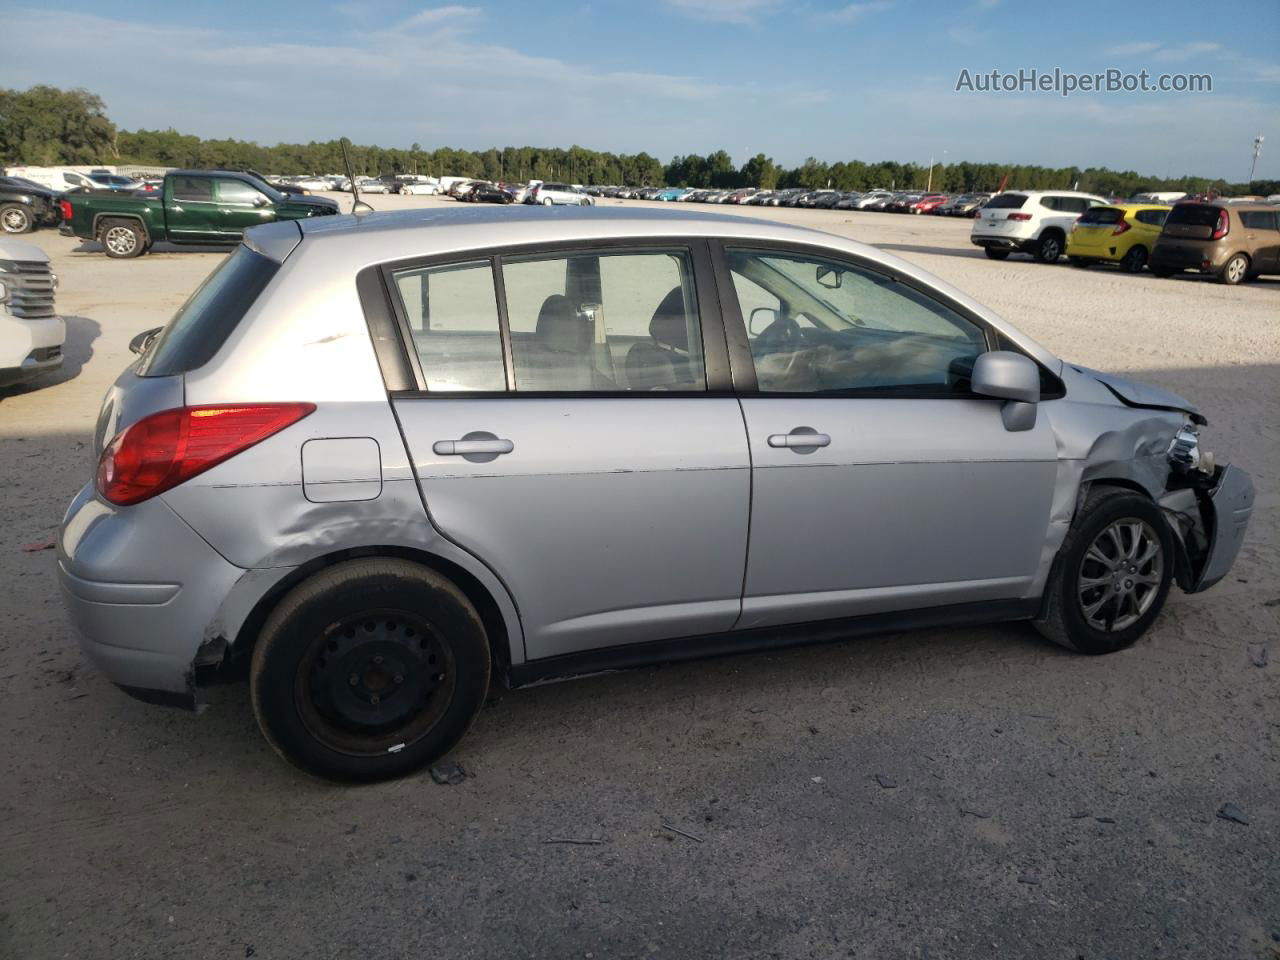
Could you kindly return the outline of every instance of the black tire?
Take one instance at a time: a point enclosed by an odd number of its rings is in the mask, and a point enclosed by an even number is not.
[[[1112,653],[1132,645],[1154,622],[1165,603],[1172,579],[1174,560],[1172,535],[1160,510],[1148,497],[1126,489],[1104,486],[1092,487],[1059,552],[1047,586],[1044,619],[1036,621],[1036,628],[1047,638],[1064,647],[1090,655]],[[1094,551],[1120,566],[1118,572],[1094,559]],[[1125,539],[1123,530],[1141,526],[1142,538]],[[1143,563],[1143,556],[1151,545],[1159,545],[1153,558]],[[1138,555],[1129,560],[1121,560],[1130,544]],[[1119,541],[1109,540],[1109,532],[1119,528]]]
[[[6,204],[0,207],[0,230],[7,234],[15,235],[30,232],[35,228],[35,222],[31,212],[26,206],[19,204]]]
[[[1120,270],[1127,273],[1140,273],[1147,262],[1148,256],[1146,248],[1139,243],[1129,249],[1119,263]]]
[[[351,560],[326,569],[291,590],[270,614],[258,638],[251,665],[250,689],[253,708],[265,738],[287,761],[310,773],[333,780],[367,782],[406,776],[445,755],[460,740],[480,710],[488,690],[491,662],[485,629],[473,605],[452,581],[418,564],[390,557]]]
[[[1217,274],[1217,280],[1221,283],[1228,285],[1237,285],[1243,282],[1249,277],[1250,269],[1250,261],[1247,255],[1238,253],[1229,258]]]
[[[1009,250],[992,247],[984,247],[984,252],[987,257],[994,260],[1005,260],[1009,255]]]
[[[1049,264],[1055,263],[1061,257],[1064,247],[1063,238],[1060,232],[1056,230],[1047,230],[1041,237],[1035,247],[1034,253],[1035,259],[1042,263]]]
[[[108,257],[118,259],[128,259],[135,258],[146,252],[150,242],[145,229],[136,221],[125,219],[108,219],[101,222],[98,232],[98,239]]]
[[[1083,269],[1091,267],[1093,263],[1091,259],[1083,257],[1071,256],[1069,260],[1072,266]]]

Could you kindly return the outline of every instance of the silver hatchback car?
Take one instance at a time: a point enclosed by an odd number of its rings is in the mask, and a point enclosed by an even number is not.
[[[115,683],[144,700],[195,706],[206,684],[247,675],[262,732],[287,760],[324,777],[365,781],[407,774],[447,752],[468,729],[494,680],[511,686],[628,666],[919,626],[1026,619],[1063,645],[1094,655],[1127,647],[1153,623],[1173,582],[1189,593],[1213,586],[1235,561],[1252,508],[1251,478],[1198,449],[1203,416],[1179,396],[1063,362],[959,291],[892,255],[836,236],[738,217],[664,211],[495,208],[345,216],[254,227],[109,390],[97,424],[98,475],[71,503],[58,540],[61,586],[85,651]]]

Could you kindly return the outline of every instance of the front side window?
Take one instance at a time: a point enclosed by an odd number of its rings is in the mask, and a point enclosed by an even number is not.
[[[246,182],[235,179],[226,179],[218,181],[218,190],[220,201],[227,203],[241,205],[253,205],[267,198],[258,190]]]
[[[633,251],[502,258],[516,391],[593,392],[706,391],[706,380],[697,303],[690,260],[686,250]]]
[[[213,183],[211,179],[205,177],[175,176],[171,179],[172,189],[172,195],[174,199],[188,201],[213,201]]]
[[[409,269],[393,273],[393,279],[429,391],[503,391],[507,387],[493,271],[489,260],[427,268]]]
[[[870,390],[889,393],[963,394],[974,359],[987,349],[983,329],[943,304],[892,278],[841,262],[796,254],[728,249],[729,266],[747,331],[761,393],[834,393]]]

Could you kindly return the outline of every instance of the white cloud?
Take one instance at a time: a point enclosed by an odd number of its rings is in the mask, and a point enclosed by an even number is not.
[[[1161,47],[1161,43],[1150,41],[1138,41],[1118,45],[1108,48],[1103,52],[1109,56],[1134,56],[1154,52]]]
[[[868,0],[865,2],[851,3],[841,8],[822,14],[823,18],[834,22],[851,23],[873,14],[889,10],[894,6],[893,0]]]
[[[1136,41],[1113,46],[1104,50],[1105,55],[1120,57],[1138,57],[1147,56],[1151,60],[1157,62],[1179,62],[1218,53],[1221,49],[1221,45],[1215,42],[1201,41],[1170,45],[1162,42],[1152,41]]]
[[[738,24],[748,24],[753,22],[757,17],[774,11],[779,6],[779,0],[664,0],[666,6],[676,13],[693,19],[705,21]]]

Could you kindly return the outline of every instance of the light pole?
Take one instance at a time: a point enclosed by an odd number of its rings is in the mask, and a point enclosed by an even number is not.
[[[1256,168],[1256,164],[1260,154],[1262,145],[1265,139],[1263,135],[1259,134],[1253,139],[1253,150],[1251,168],[1248,183],[1251,186]]]

